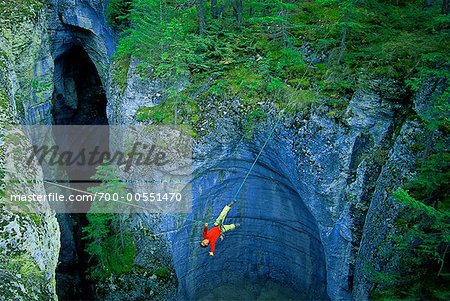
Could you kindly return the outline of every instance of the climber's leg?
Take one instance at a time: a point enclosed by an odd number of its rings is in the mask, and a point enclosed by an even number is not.
[[[223,224],[224,221],[228,213],[231,208],[230,206],[226,205],[222,210],[220,214],[216,220],[214,224],[216,226]]]
[[[221,228],[221,232],[224,233],[228,231],[233,230],[236,228],[236,224],[230,224],[228,225],[222,225]]]

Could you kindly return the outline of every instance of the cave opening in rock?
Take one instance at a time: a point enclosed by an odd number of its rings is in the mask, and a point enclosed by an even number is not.
[[[92,144],[101,143],[99,151],[109,151],[109,132],[107,127],[97,127],[108,125],[108,121],[106,112],[107,100],[105,90],[96,67],[86,51],[79,45],[73,45],[55,59],[53,106],[52,115],[54,125],[77,125],[77,127],[53,127],[53,137],[56,144],[60,147],[59,152],[63,151],[62,147],[75,153],[79,153],[83,148],[92,149]],[[61,245],[59,257],[59,262],[56,273],[56,282],[58,298],[62,300],[77,300],[94,299],[93,284],[87,277],[87,272],[90,267],[89,256],[85,250],[86,242],[83,238],[83,228],[88,222],[85,213],[76,213],[72,214],[57,214],[61,232]],[[90,186],[95,185],[88,181],[95,172],[97,165],[92,164],[79,167],[68,168],[66,172],[68,179],[67,185],[72,189],[65,190],[67,194],[84,194],[79,191],[87,191]],[[86,212],[89,208],[89,203],[80,205],[75,212]],[[74,212],[69,208],[66,212]],[[78,132],[83,130],[83,136]],[[101,132],[101,138],[97,134]]]
[[[227,223],[239,222],[241,226],[237,230],[226,233],[223,241],[217,241],[215,256],[208,256],[209,249],[199,248],[202,226],[193,224],[179,232],[173,242],[174,261],[179,283],[179,299],[192,300],[328,300],[326,260],[317,222],[303,201],[296,182],[295,174],[295,165],[274,146],[267,148],[245,184],[236,204],[227,216]],[[196,220],[213,221],[224,205],[230,201],[257,153],[256,149],[247,149],[236,153],[223,156],[212,166],[199,172],[199,176],[193,182],[194,211]]]
[[[54,124],[59,125],[104,125],[108,124],[106,112],[106,107],[107,101],[104,87],[98,73],[95,65],[86,52],[81,46],[75,45],[55,60],[55,83],[53,112]]]

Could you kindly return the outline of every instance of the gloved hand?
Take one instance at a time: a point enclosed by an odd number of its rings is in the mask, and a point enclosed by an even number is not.
[[[206,228],[207,227],[208,227],[209,224],[207,222],[204,224]]]
[[[214,256],[214,253],[213,252],[209,252],[210,257],[211,256]]]
[[[231,207],[238,201],[234,200],[232,201],[227,205],[230,207]]]

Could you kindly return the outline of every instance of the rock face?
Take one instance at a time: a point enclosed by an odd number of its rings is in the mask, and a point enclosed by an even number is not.
[[[110,58],[114,52],[115,44],[113,33],[107,25],[104,12],[107,1],[97,0],[51,0],[46,11],[48,22],[50,53],[54,67],[53,78],[54,87],[51,102],[50,120],[55,124],[107,124],[107,109],[106,96],[109,85],[109,74]],[[88,262],[83,251],[82,235],[83,217],[78,217],[79,221],[75,221],[68,215],[60,214],[57,219],[61,227],[61,244],[60,263],[57,276],[58,294],[60,298],[67,299],[86,297],[92,294],[89,283],[85,280],[85,269]]]
[[[32,202],[21,204],[17,202],[12,203],[8,198],[12,195],[19,194],[27,196],[34,195],[41,195],[45,193],[42,180],[43,176],[41,168],[35,160],[31,168],[26,163],[15,162],[11,163],[11,158],[5,166],[6,171],[4,190],[5,194],[0,198],[0,276],[2,280],[0,286],[1,300],[57,300],[55,289],[55,270],[59,259],[54,255],[59,253],[60,242],[59,237],[59,229],[55,214],[46,203]],[[10,143],[3,149],[9,158],[30,147],[28,140],[22,132],[18,131],[14,135],[20,142],[14,144]],[[27,169],[26,175],[20,171]]]
[[[179,298],[190,300],[201,298],[210,299],[212,291],[223,298],[234,299],[241,298],[252,300],[262,297],[269,288],[271,282],[280,283],[294,291],[297,298],[306,299],[327,300],[326,262],[317,222],[298,193],[298,181],[295,162],[288,144],[283,144],[278,141],[267,146],[248,179],[239,197],[238,202],[229,213],[226,223],[240,223],[242,226],[225,234],[225,239],[217,243],[215,257],[208,256],[208,250],[199,248],[199,241],[203,226],[201,222],[188,224],[173,238],[174,258],[179,284]],[[208,221],[211,225],[223,206],[231,201],[243,178],[263,143],[262,139],[251,143],[235,143],[227,144],[207,152],[207,156],[197,160],[198,166],[194,183],[194,197],[193,218],[197,221]],[[286,133],[282,131],[276,133],[276,137],[282,137]],[[286,299],[290,296],[280,294],[279,298]],[[267,134],[263,132],[260,136],[265,138]],[[233,284],[233,291],[229,290]]]
[[[101,116],[91,116],[92,108],[82,99],[96,99],[98,103],[106,102],[106,96],[109,92],[109,75],[110,59],[115,49],[115,41],[113,32],[107,24],[104,15],[106,1],[99,1],[63,0],[61,1],[52,1],[48,10],[51,52],[55,64],[54,81],[54,108],[56,116],[63,116],[57,119],[57,124],[68,124],[66,115],[83,115],[79,117],[73,117],[77,120],[71,123],[85,124],[88,118],[94,119],[88,124],[106,124],[106,111],[95,114]],[[91,90],[86,84],[91,81]],[[86,112],[73,112],[78,109]]]
[[[369,275],[367,271],[367,263],[371,263],[379,267],[379,264],[387,263],[382,256],[377,256],[379,249],[389,248],[388,234],[395,231],[395,226],[394,222],[397,215],[398,207],[392,199],[391,192],[402,185],[404,180],[411,171],[418,158],[417,154],[410,151],[411,147],[414,143],[414,138],[423,133],[419,123],[408,121],[403,125],[391,151],[389,153],[386,164],[383,167],[374,192],[372,197],[365,224],[361,244],[356,263],[355,283],[354,294],[353,296],[355,300],[368,299],[371,286]]]
[[[250,140],[242,139],[242,133],[238,126],[240,117],[224,112],[230,104],[209,105],[208,111],[215,123],[198,142],[194,151],[195,159],[193,213],[185,219],[169,216],[161,225],[162,229],[171,233],[166,236],[172,247],[174,264],[178,279],[178,299],[212,298],[233,299],[243,296],[249,299],[263,298],[270,295],[288,299],[291,294],[304,299],[359,300],[368,299],[371,286],[366,265],[375,258],[371,251],[375,244],[381,244],[390,227],[395,209],[386,204],[390,194],[412,173],[414,163],[420,155],[410,152],[406,142],[420,132],[420,126],[404,119],[410,109],[392,101],[388,95],[373,90],[354,93],[345,112],[338,118],[326,105],[315,107],[307,117],[301,115],[284,120],[267,121]],[[229,222],[240,222],[242,227],[225,235],[225,240],[218,243],[216,257],[209,257],[206,250],[199,247],[203,221],[212,223],[224,205],[230,201],[272,128],[280,123],[239,196],[239,203],[230,211]],[[430,89],[426,86],[414,103],[421,109],[434,92],[442,87]],[[129,121],[139,104],[134,102],[128,111],[123,108],[123,122]],[[144,94],[145,86],[149,87],[150,95],[162,94],[152,85],[140,85],[139,94]],[[283,282],[282,290],[288,295],[266,288]],[[389,226],[379,228],[380,219]],[[152,98],[151,104],[156,104],[158,99]]]
[[[167,97],[165,92],[168,87],[175,87],[178,91],[182,89],[185,83],[183,82],[172,83],[168,80],[154,79],[144,77],[139,74],[137,67],[139,63],[135,59],[131,59],[126,75],[126,83],[119,83],[111,77],[111,86],[109,96],[108,117],[110,124],[133,124],[137,121],[133,118],[139,108],[145,107],[149,107],[157,105],[164,101]],[[125,72],[123,70],[117,70],[120,68],[115,66],[111,69],[111,73]]]
[[[104,286],[108,291],[104,299],[119,300],[126,296],[138,299],[144,295],[162,299],[266,299],[367,300],[372,286],[366,266],[369,261],[383,267],[387,263],[379,251],[389,245],[380,246],[390,232],[395,230],[392,221],[397,214],[390,194],[407,179],[420,153],[411,151],[411,142],[422,134],[421,124],[412,120],[404,120],[404,111],[414,110],[420,115],[426,110],[429,97],[442,90],[442,83],[430,82],[418,93],[412,108],[398,106],[378,88],[354,93],[345,112],[339,117],[326,105],[317,106],[308,113],[281,120],[272,116],[257,129],[251,139],[242,139],[241,116],[223,112],[232,104],[222,103],[218,108],[212,104],[201,114],[211,114],[216,126],[205,125],[203,136],[196,141],[194,152],[193,213],[186,216],[133,215],[128,230],[133,232],[137,249],[135,264],[141,270],[150,271],[168,267],[162,274],[172,280],[158,282],[163,277],[145,272]],[[52,108],[63,115],[69,110],[57,109],[57,99],[67,108],[76,109],[81,104],[77,88],[75,66],[68,67],[67,59],[73,60],[73,51],[81,50],[98,74],[97,86],[104,90],[108,124],[136,123],[133,117],[139,108],[156,105],[164,101],[167,87],[182,89],[185,83],[172,83],[140,77],[136,69],[137,62],[131,60],[124,82],[112,78],[119,67],[111,64],[116,39],[104,16],[106,0],[52,0],[46,8],[38,1],[30,1],[25,5],[11,5],[10,1],[0,0],[2,10],[1,26],[0,53],[0,93],[2,118],[8,122],[15,119],[27,124],[52,123]],[[0,265],[1,291],[27,298],[55,299],[55,272],[59,243],[59,231],[54,214],[45,209],[41,215],[20,215],[0,206],[2,212],[0,223]],[[211,257],[199,246],[203,221],[213,223],[223,206],[231,200],[274,126],[274,132],[238,197],[238,202],[230,211],[227,222],[238,222],[242,227],[225,234],[225,240],[218,242],[215,256]],[[77,263],[76,245],[71,228],[72,220],[66,216],[60,219],[64,254],[59,259],[69,266]],[[36,185],[32,191],[42,192],[42,185]],[[172,279],[171,268],[175,269],[177,280]],[[36,168],[36,178],[41,174]]]
[[[263,282],[278,282],[295,291],[297,296],[303,299],[315,299],[350,300],[352,296],[352,281],[356,252],[354,245],[359,243],[360,234],[354,227],[360,217],[354,216],[358,209],[364,213],[367,207],[371,186],[368,182],[377,179],[383,159],[379,158],[382,146],[391,138],[395,112],[394,105],[374,94],[360,92],[355,94],[350,102],[345,118],[340,123],[327,116],[323,107],[313,111],[307,120],[295,119],[278,126],[244,186],[236,205],[229,214],[229,222],[240,222],[242,227],[225,235],[226,239],[218,244],[216,257],[211,258],[198,244],[202,228],[201,222],[187,222],[173,238],[174,258],[179,284],[179,298],[192,299],[204,296],[215,287],[235,283],[234,299],[243,294],[252,300],[265,293]],[[263,127],[251,140],[236,140],[233,120],[221,119],[216,128],[225,130],[213,133],[204,140],[208,143],[199,145],[195,151],[197,166],[195,170],[193,213],[191,220],[212,222],[224,205],[230,201],[270,132]],[[264,125],[269,129],[275,126],[278,121]],[[225,294],[231,299],[232,294],[224,287]],[[295,125],[290,129],[285,127]]]
[[[52,78],[53,72],[48,40],[46,11],[39,1],[16,2],[0,1],[0,124],[1,190],[8,195],[12,193],[31,194],[43,194],[42,171],[36,163],[33,168],[25,168],[19,164],[12,166],[5,166],[5,152],[17,152],[24,148],[26,141],[24,134],[17,133],[21,142],[15,149],[7,149],[4,143],[4,128],[7,123],[49,123],[49,103],[53,89]],[[8,206],[8,201],[2,192],[0,207],[0,300],[56,300],[55,283],[55,271],[58,260],[59,243],[59,227],[54,213],[45,204],[34,204],[27,210],[22,211]],[[3,184],[4,168],[11,169],[16,181],[13,186]],[[36,180],[35,185],[29,185],[32,180]],[[25,175],[22,170],[28,170]]]
[[[369,293],[373,287],[367,263],[371,263],[373,268],[377,270],[388,270],[395,267],[397,263],[397,257],[402,254],[391,254],[391,243],[389,237],[396,235],[396,230],[395,220],[398,215],[398,206],[393,200],[392,192],[403,185],[413,174],[417,161],[424,157],[425,150],[417,145],[432,145],[434,140],[425,129],[421,121],[408,118],[399,128],[399,132],[392,144],[385,163],[383,166],[372,196],[364,228],[356,263],[353,296],[354,300],[369,299]],[[430,101],[433,97],[441,95],[445,89],[446,82],[438,79],[429,79],[413,98],[413,109],[417,115],[423,117],[431,107]]]
[[[423,130],[417,122],[403,120],[408,109],[381,97],[376,92],[358,92],[353,95],[343,119],[335,120],[326,107],[318,107],[306,118],[296,117],[279,126],[256,165],[239,196],[239,203],[230,211],[229,222],[240,222],[242,227],[225,235],[225,241],[219,242],[216,256],[211,258],[198,246],[203,220],[212,223],[224,204],[230,201],[269,133],[280,121],[269,121],[249,140],[236,140],[238,119],[223,118],[216,122],[216,130],[206,136],[193,152],[196,158],[193,211],[186,222],[174,225],[180,230],[171,238],[179,286],[179,298],[215,298],[210,292],[215,291],[225,299],[242,295],[252,300],[267,293],[261,282],[283,282],[296,292],[297,296],[308,299],[361,300],[368,299],[371,286],[367,263],[376,262],[382,266],[387,263],[376,256],[377,245],[383,244],[389,232],[396,230],[393,221],[397,210],[390,200],[391,193],[409,177],[420,154],[411,150]],[[443,91],[441,86],[436,85],[426,96],[422,90],[414,103],[427,103],[433,93]]]
[[[358,232],[363,225],[361,221],[364,217],[372,191],[371,187],[378,177],[379,166],[383,164],[383,146],[389,143],[394,125],[395,109],[392,103],[373,93],[356,92],[351,99],[345,116],[340,123],[326,117],[326,112],[322,111],[313,112],[310,120],[303,125],[297,133],[299,137],[295,139],[295,148],[299,154],[298,159],[299,170],[301,174],[300,193],[318,221],[327,260],[328,282],[328,293],[333,300],[347,300],[351,298],[351,290],[355,252],[360,238]]]
[[[1,36],[0,43],[1,61],[0,65],[1,71],[0,82],[5,98],[11,107],[12,113],[16,119],[22,123],[31,124],[37,124],[42,123],[47,124],[51,122],[50,107],[53,88],[53,62],[50,52],[50,45],[47,31],[48,25],[45,7],[38,1],[31,1],[25,4],[14,4],[9,1],[1,1]]]
[[[109,59],[115,49],[112,33],[106,23],[104,16],[105,1],[51,1],[45,5],[40,1],[14,2],[1,0],[1,26],[0,51],[1,65],[0,86],[2,109],[2,124],[14,122],[26,124],[51,124],[62,115],[62,123],[67,123],[64,118],[72,112],[59,108],[56,100],[62,101],[62,107],[76,109],[82,107],[87,118],[78,118],[74,123],[82,123],[84,119],[90,119],[90,111],[86,110],[87,105],[82,103],[82,99],[91,98],[96,91],[84,89],[75,83],[77,72],[86,79],[93,78],[88,75],[65,64],[68,60],[73,62],[74,50],[79,49],[89,57],[87,62],[77,62],[85,67],[91,64],[99,80],[94,77],[93,81],[100,81],[95,86],[108,86]],[[2,281],[9,289],[2,290],[2,298],[16,295],[45,300],[55,299],[55,271],[60,247],[59,230],[55,215],[50,212],[48,208],[43,208],[43,214],[34,216],[18,215],[2,207],[2,236],[2,259]],[[73,235],[73,222],[69,216],[60,215],[59,220],[62,230],[62,253],[60,259],[62,269],[79,264],[76,242]],[[58,282],[66,280],[72,290],[80,286],[80,280],[77,275],[59,274]],[[43,186],[39,186],[29,193],[43,193]],[[98,117],[106,119],[106,102],[103,106],[103,115]],[[9,260],[13,263],[4,269],[3,263]],[[58,293],[63,295],[68,286],[63,288]],[[21,276],[28,269],[29,277]]]
[[[95,65],[102,81],[106,87],[108,84],[108,75],[110,64],[110,58],[114,52],[115,48],[115,41],[113,33],[107,24],[104,13],[107,1],[101,0],[52,0],[48,11],[50,23],[49,28],[51,33],[52,51],[53,58],[56,59],[68,51],[75,46],[81,46],[87,53]]]

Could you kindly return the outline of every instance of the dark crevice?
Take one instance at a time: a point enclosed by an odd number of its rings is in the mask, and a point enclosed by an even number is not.
[[[94,64],[84,49],[78,45],[74,45],[67,51],[55,59],[55,77],[54,102],[52,114],[54,125],[108,125],[106,111],[107,100],[104,87]],[[60,300],[94,300],[93,283],[87,279],[87,271],[90,265],[89,256],[85,251],[86,242],[82,239],[83,235],[82,230],[87,224],[86,214],[81,213],[77,214],[58,214],[58,220],[61,230],[61,246],[56,277],[57,293]],[[53,134],[56,145],[73,145],[73,149],[79,149],[89,141],[79,141],[77,133],[70,130],[64,134],[58,133],[54,129]],[[95,171],[95,165],[83,170],[83,179],[88,179]],[[85,191],[93,183],[77,183],[73,182],[71,186]],[[75,174],[80,171],[67,170],[68,181],[71,181]],[[106,150],[110,142],[102,136]]]
[[[108,124],[106,113],[106,94],[96,68],[94,64],[84,49],[80,46],[74,46],[55,60],[55,85],[53,114],[54,120],[54,124],[59,125],[104,125]]]
[[[357,279],[354,278],[356,265],[355,264],[361,244],[367,216],[371,202],[375,192],[377,183],[379,183],[379,178],[382,172],[382,169],[388,159],[390,147],[395,144],[395,142],[401,130],[412,110],[412,106],[408,104],[407,108],[398,108],[394,110],[394,114],[393,121],[386,132],[385,136],[378,147],[374,148],[372,146],[367,149],[368,156],[365,158],[367,166],[366,167],[367,172],[363,177],[362,187],[364,187],[358,204],[353,204],[350,208],[350,215],[354,217],[352,228],[353,237],[351,259],[349,267],[349,273],[347,281],[349,291],[352,292]]]

